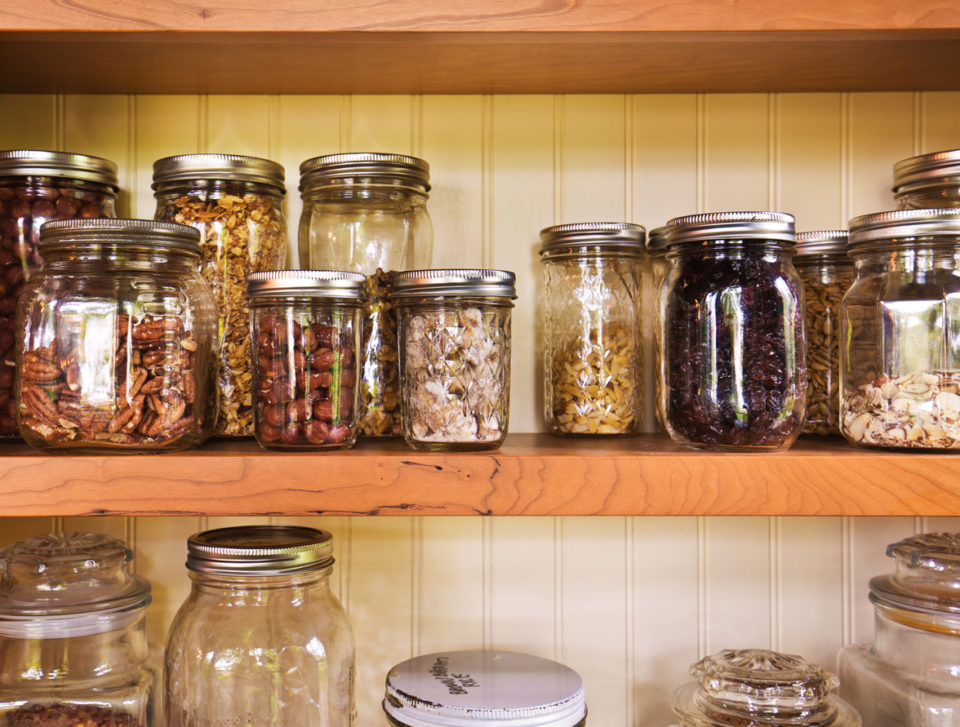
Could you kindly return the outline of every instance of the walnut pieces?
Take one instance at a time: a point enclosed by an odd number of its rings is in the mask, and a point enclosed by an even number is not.
[[[47,705],[28,703],[0,716],[0,727],[143,727],[137,718],[129,713],[91,704],[80,704],[58,703]]]
[[[361,406],[360,435],[374,437],[400,436],[402,432],[399,407],[399,373],[396,312],[392,300],[393,279],[394,273],[378,270],[366,280],[362,353],[363,365],[360,386],[360,400]]]

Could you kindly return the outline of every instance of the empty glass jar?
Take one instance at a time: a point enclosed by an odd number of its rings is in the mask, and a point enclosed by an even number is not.
[[[894,167],[894,195],[899,209],[939,208],[951,208],[960,207],[960,149],[955,149],[917,156],[897,162]]]

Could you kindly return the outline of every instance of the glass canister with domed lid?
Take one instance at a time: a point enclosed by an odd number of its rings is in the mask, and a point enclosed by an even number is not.
[[[875,576],[869,583],[869,598],[874,607],[875,634],[872,645],[848,645],[839,653],[838,662],[841,679],[841,694],[862,713],[865,724],[871,727],[955,727],[960,725],[960,533],[931,533],[909,537],[887,547],[887,554],[896,561],[894,573]]]
[[[38,727],[42,725],[82,725],[86,727],[144,727],[153,723],[155,672],[150,668],[144,617],[152,596],[149,582],[131,572],[132,552],[120,541],[102,534],[43,535],[17,542],[0,551],[0,724],[4,727]]]

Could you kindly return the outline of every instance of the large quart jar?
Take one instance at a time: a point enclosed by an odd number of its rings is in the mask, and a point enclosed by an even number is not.
[[[897,162],[894,166],[894,184],[893,191],[898,209],[949,208],[960,207],[960,149],[955,149],[916,156]]]
[[[15,376],[14,353],[17,302],[24,282],[40,266],[39,229],[44,222],[55,219],[114,217],[118,187],[117,166],[111,161],[81,154],[34,150],[0,150],[0,279],[0,438],[17,435],[14,383]]]
[[[878,213],[854,218],[850,223],[849,253],[855,263],[855,280],[840,305],[841,430],[850,442],[881,447],[948,449],[960,446],[960,310],[956,302],[960,294],[960,209],[926,210],[917,209]]]
[[[306,269],[332,269],[359,272],[367,276],[360,378],[361,436],[400,436],[398,354],[396,349],[397,323],[392,296],[395,271],[425,268],[431,265],[433,233],[427,206],[429,189],[429,163],[416,157],[387,153],[345,153],[321,156],[304,161],[300,167],[303,207],[298,236],[300,267]]]
[[[565,434],[634,434],[642,424],[642,272],[644,253],[645,228],[631,223],[570,223],[543,229],[540,233],[543,295],[544,417],[551,432]]]
[[[301,526],[240,526],[200,532],[188,538],[187,568],[192,582],[191,592],[176,615],[169,631],[165,657],[166,726],[171,727],[219,727],[226,724],[271,727],[347,727],[354,723],[354,649],[351,629],[345,612],[328,585],[333,568],[331,533]]]
[[[665,435],[666,431],[661,408],[658,404],[661,398],[662,378],[660,374],[663,360],[663,340],[662,311],[659,303],[671,263],[667,258],[667,230],[665,225],[650,230],[647,236],[646,247],[650,264],[653,318],[654,359],[653,363],[654,401],[653,409],[658,429]]]
[[[216,413],[215,351],[216,314],[209,288],[196,271],[200,257],[197,230],[181,225],[148,220],[96,219],[49,221],[41,230],[42,267],[24,286],[18,314],[18,371],[16,391],[20,432],[27,443],[35,448],[61,452],[92,450],[111,452],[140,452],[182,450],[198,445],[213,433]]]
[[[960,724],[960,569],[960,533],[932,533],[911,537],[889,546],[886,553],[897,561],[894,573],[873,577],[869,585],[869,598],[874,607],[875,634],[872,645],[851,645],[841,650],[838,657],[842,696],[861,712],[865,724],[874,727],[956,727]]]
[[[806,310],[807,360],[808,387],[807,394],[806,421],[802,433],[824,436],[839,436],[840,304],[853,279],[853,263],[846,253],[848,234],[844,229],[798,233],[795,266],[803,282]]]
[[[408,445],[423,450],[494,449],[502,444],[508,429],[509,405],[512,301],[516,296],[514,274],[508,271],[477,269],[435,269],[397,273],[395,295],[399,317],[399,336],[403,435]]]
[[[121,542],[102,534],[40,535],[14,544],[0,551],[0,723],[6,727],[36,727],[40,725],[83,725],[87,727],[147,727],[154,724],[156,675],[150,664],[144,617],[152,596],[149,582],[131,572],[132,552]]]
[[[764,451],[790,446],[803,425],[806,394],[805,346],[802,284],[792,262],[795,240],[793,216],[777,212],[721,212],[672,219],[668,224],[668,258],[673,262],[659,301],[663,317],[663,357],[659,405],[668,434],[678,443],[698,447]]]
[[[251,273],[284,268],[287,249],[286,227],[281,206],[285,192],[283,167],[272,161],[255,157],[225,154],[189,154],[158,159],[153,166],[153,186],[157,203],[155,219],[192,226],[200,231],[201,258],[198,269],[212,290],[218,314],[217,347],[220,397],[217,434],[230,437],[248,437],[254,434],[252,359],[249,330],[250,317],[246,296],[246,278]]]
[[[853,707],[833,693],[839,684],[836,676],[801,657],[762,649],[726,650],[706,657],[692,666],[690,672],[696,680],[677,689],[672,698],[672,706],[681,727],[861,727],[861,717]]]

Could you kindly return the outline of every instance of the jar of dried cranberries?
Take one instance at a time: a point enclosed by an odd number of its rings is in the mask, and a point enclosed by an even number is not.
[[[805,345],[802,284],[792,262],[795,239],[793,216],[777,212],[722,212],[675,218],[668,223],[668,258],[674,262],[659,300],[663,313],[663,362],[661,368],[661,412],[669,435],[677,442],[693,447],[768,450],[789,446],[800,432],[804,418],[806,395]]]
[[[897,162],[894,166],[894,183],[893,192],[899,209],[943,208],[953,208],[960,207],[960,149],[955,149],[916,156]]]

